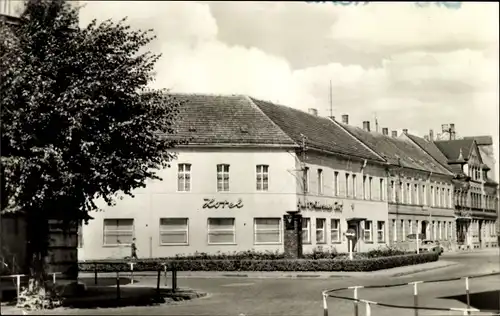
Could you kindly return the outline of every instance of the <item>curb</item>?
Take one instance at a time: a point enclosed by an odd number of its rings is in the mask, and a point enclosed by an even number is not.
[[[427,271],[440,269],[445,268],[456,265],[460,264],[456,262],[449,262],[448,264],[441,266],[436,267],[432,267],[417,269],[412,271],[397,273],[389,276],[393,277],[397,277],[401,276],[410,275],[418,273]]]

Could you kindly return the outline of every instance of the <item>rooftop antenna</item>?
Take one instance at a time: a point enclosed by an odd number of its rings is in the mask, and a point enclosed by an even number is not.
[[[333,110],[332,93],[332,83],[330,79],[329,86],[329,97],[330,113],[330,117],[333,117]]]
[[[375,129],[377,133],[379,130],[378,120],[377,118],[377,114],[376,112],[374,113],[375,119]]]

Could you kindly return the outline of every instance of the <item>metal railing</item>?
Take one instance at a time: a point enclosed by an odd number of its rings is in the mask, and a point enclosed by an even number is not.
[[[469,279],[500,275],[499,271],[494,273],[453,278],[424,281],[417,281],[406,283],[401,283],[386,285],[355,286],[326,290],[322,292],[324,316],[328,316],[328,309],[327,298],[329,297],[353,301],[354,305],[354,316],[359,316],[359,303],[365,304],[365,316],[371,316],[371,307],[375,305],[391,308],[404,309],[413,309],[415,312],[415,316],[418,316],[418,311],[421,310],[451,312],[461,312],[465,315],[471,315],[471,312],[489,313],[485,315],[500,315],[500,312],[495,312],[476,309],[471,307],[470,302]],[[418,284],[427,283],[433,283],[451,281],[456,281],[458,280],[465,280],[465,288],[467,304],[467,308],[449,308],[431,307],[419,306],[418,299]],[[383,303],[361,299],[358,296],[358,289],[365,289],[388,288],[409,285],[413,286],[414,306],[407,306]],[[353,290],[353,297],[349,297],[330,294],[332,293],[341,291],[344,290]]]
[[[15,279],[16,291],[16,300],[19,301],[19,299],[21,288],[21,279],[29,276],[25,274],[14,274],[12,275],[0,276],[0,278],[9,278],[13,280],[14,281]],[[56,276],[62,273],[60,272],[52,272],[54,273],[49,273],[47,274],[52,275],[52,281],[54,285],[57,283],[57,279]]]

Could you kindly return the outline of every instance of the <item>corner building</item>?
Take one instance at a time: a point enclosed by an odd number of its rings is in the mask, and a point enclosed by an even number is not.
[[[347,252],[347,240],[343,233],[351,227],[358,234],[353,245],[354,251],[366,251],[386,244],[388,212],[384,175],[384,161],[333,123],[330,119],[244,96],[221,96],[177,94],[173,96],[183,102],[176,127],[178,137],[191,139],[189,144],[175,149],[177,157],[168,168],[158,172],[164,181],[149,181],[145,188],[134,191],[135,198],[126,196],[111,207],[99,202],[104,211],[93,213],[94,220],[80,228],[79,260],[130,257],[130,246],[134,237],[139,258],[165,257],[198,252],[213,253],[229,253],[248,250],[284,252],[284,216],[287,212],[301,210],[303,228],[302,235],[304,253],[319,248]],[[371,179],[371,196],[362,196],[361,179],[365,176]]]

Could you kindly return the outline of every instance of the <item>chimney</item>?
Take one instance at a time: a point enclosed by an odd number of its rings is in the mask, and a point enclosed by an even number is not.
[[[392,131],[392,137],[397,137],[397,131]]]
[[[451,140],[455,140],[455,125],[454,123],[450,123],[449,127],[450,129],[450,136]]]
[[[368,121],[363,121],[363,128],[364,130],[369,132],[370,130],[370,122]]]
[[[349,115],[345,114],[343,115],[342,116],[342,123],[345,124],[349,124],[348,116]]]
[[[383,135],[388,136],[388,128],[382,128],[382,133]]]
[[[309,108],[308,111],[308,113],[316,116],[318,115],[318,113],[317,109],[313,108]]]
[[[406,129],[404,129],[402,130],[404,134],[407,134],[408,132],[408,130]]]
[[[429,139],[430,141],[434,141],[434,134],[432,129],[430,129],[429,132]]]

